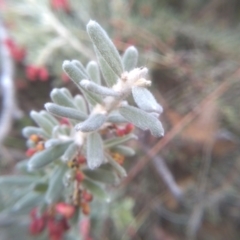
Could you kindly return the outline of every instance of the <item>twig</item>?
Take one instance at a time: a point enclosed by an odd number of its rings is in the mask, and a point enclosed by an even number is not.
[[[156,156],[152,157],[152,162],[155,167],[156,170],[163,180],[176,200],[181,201],[183,197],[183,193],[175,181],[175,180],[171,172],[165,162],[163,158],[159,156]],[[147,156],[148,155],[150,159],[149,152],[146,147],[142,143],[141,146]]]
[[[57,33],[64,39],[76,50],[83,54],[87,59],[91,58],[95,58],[94,57],[91,51],[79,41],[78,40],[60,21],[49,11],[45,10],[45,18]]]
[[[208,179],[208,175],[212,161],[211,154],[214,142],[214,140],[210,143],[209,143],[205,146],[203,160],[202,167],[202,171],[200,172],[197,191],[196,202],[194,206],[187,225],[187,233],[188,239],[192,240],[196,238],[197,231],[198,231],[201,225],[203,215],[206,204],[206,201],[205,196]]]
[[[8,36],[5,28],[1,19],[0,20],[0,50],[1,66],[1,70],[0,83],[2,90],[2,111],[0,119],[0,148],[1,146],[3,141],[6,136],[10,130],[11,129],[12,121],[13,117],[17,115],[20,111],[17,106],[15,95],[15,90],[13,81],[13,77],[14,69],[12,60],[9,52],[7,47],[4,43]]]

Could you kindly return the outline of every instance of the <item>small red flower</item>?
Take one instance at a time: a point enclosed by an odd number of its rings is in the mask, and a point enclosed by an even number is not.
[[[66,218],[68,219],[72,217],[73,217],[73,216],[75,212],[75,210],[74,206],[71,205],[63,202],[56,204],[55,208],[56,212],[60,214]]]
[[[45,226],[45,219],[41,217],[40,218],[36,218],[32,219],[31,224],[30,222],[29,230],[31,235],[37,235],[39,234],[44,230]]]
[[[18,46],[12,39],[7,39],[6,38],[5,43],[8,48],[13,59],[17,62],[22,62],[24,59],[26,55],[26,49],[23,47]]]
[[[130,123],[128,123],[125,127],[125,134],[128,134],[133,131],[134,127],[134,125]]]
[[[27,78],[31,81],[36,81],[38,78],[38,67],[33,65],[28,65],[26,68],[26,74]]]
[[[124,129],[118,128],[116,130],[116,135],[120,137],[124,136],[125,134],[125,133]]]
[[[27,157],[30,157],[34,155],[37,151],[37,150],[33,148],[31,148],[27,149],[27,151],[25,153]]]
[[[47,81],[49,78],[49,73],[46,67],[39,67],[38,70],[38,77],[40,81]]]
[[[86,190],[84,192],[83,190],[82,197],[86,202],[91,202],[93,200],[93,196],[90,192],[89,194]]]
[[[71,11],[70,5],[68,0],[51,0],[51,5],[54,10],[62,10],[67,13],[70,13]]]
[[[31,81],[35,81],[39,79],[41,81],[47,81],[49,78],[49,73],[46,67],[42,66],[41,67],[33,65],[28,65],[26,68],[26,74],[27,78]]]
[[[66,118],[61,118],[59,122],[60,122],[61,125],[70,125],[70,123],[68,119]]]
[[[75,177],[75,178],[78,182],[82,182],[84,180],[84,176],[82,172],[81,171],[77,171]]]
[[[70,80],[70,79],[67,74],[63,73],[62,72],[61,78],[64,83],[68,83]]]

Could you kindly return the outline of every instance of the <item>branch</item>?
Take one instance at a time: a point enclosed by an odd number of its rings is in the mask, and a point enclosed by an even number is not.
[[[9,52],[7,47],[4,42],[5,42],[8,37],[8,35],[3,23],[1,19],[0,20],[0,52],[1,66],[0,85],[2,89],[2,111],[0,119],[0,146],[1,146],[4,139],[10,130],[11,128],[12,122],[12,118],[15,116],[19,115],[20,110],[19,112],[16,102],[15,95],[15,90],[13,80],[14,68],[12,60]]]

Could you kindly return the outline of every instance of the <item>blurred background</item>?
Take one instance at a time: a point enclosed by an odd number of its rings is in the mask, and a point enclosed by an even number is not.
[[[131,239],[136,240],[181,240],[190,239],[211,240],[240,239],[240,141],[240,13],[240,1],[236,0],[128,0],[9,0],[0,0],[0,72],[1,96],[0,141],[1,146],[0,175],[15,174],[14,165],[24,159],[26,150],[25,141],[21,134],[21,128],[32,124],[28,114],[30,110],[41,110],[45,102],[49,101],[49,93],[53,87],[68,87],[74,95],[78,91],[62,71],[62,62],[66,59],[78,59],[84,64],[95,58],[91,44],[85,30],[86,23],[91,19],[98,21],[106,30],[121,53],[129,46],[135,45],[139,52],[140,58],[138,66],[147,66],[150,70],[150,77],[153,82],[151,89],[165,110],[161,117],[166,133],[164,138],[160,140],[153,137],[147,132],[135,130],[140,139],[129,143],[138,153],[124,162],[129,174],[120,186],[111,188],[115,198],[111,203],[95,202],[91,218],[91,235],[93,240]],[[28,233],[28,214],[19,216],[6,216],[0,213],[0,240],[33,239]],[[0,209],[3,213],[11,200],[11,188],[0,188]]]

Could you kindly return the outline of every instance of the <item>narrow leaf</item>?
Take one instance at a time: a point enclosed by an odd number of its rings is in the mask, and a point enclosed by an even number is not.
[[[37,111],[31,111],[30,114],[31,118],[35,121],[37,125],[43,129],[47,134],[51,134],[53,127],[52,123],[47,119],[44,117],[40,115],[42,114],[35,112]]]
[[[104,59],[113,71],[120,77],[123,72],[123,68],[120,56],[116,48],[113,43],[108,36],[104,29],[96,22],[91,20],[87,25],[87,31],[93,43],[96,47]]]
[[[108,155],[107,158],[109,163],[117,173],[121,179],[122,178],[123,178],[127,176],[127,173],[125,169],[115,161],[112,157]]]
[[[52,147],[46,149],[33,155],[30,159],[28,165],[28,169],[31,170],[36,170],[41,168],[60,158],[68,147],[71,142],[72,141],[68,141],[61,144],[56,145]]]
[[[135,151],[131,148],[123,145],[119,145],[112,148],[112,150],[116,152],[125,156],[130,157],[134,155],[135,155]]]
[[[43,110],[39,112],[41,113],[40,114],[51,122],[53,126],[54,128],[54,126],[59,124],[58,120],[50,114],[47,112]]]
[[[119,108],[119,110],[120,114],[130,122],[132,123],[143,130],[145,130],[149,129],[152,135],[156,137],[162,137],[164,134],[164,130],[161,123],[158,119],[142,110],[132,106],[123,106]]]
[[[91,105],[95,105],[97,103],[101,102],[101,99],[97,98],[96,96],[92,95],[87,92],[80,86],[79,82],[83,79],[85,79],[89,77],[79,68],[72,62],[68,61],[64,61],[63,66],[64,71],[66,72],[73,81],[80,89],[86,98],[90,103]]]
[[[99,168],[95,170],[84,169],[83,172],[85,176],[95,181],[110,184],[114,184],[116,182],[116,178],[115,176],[112,172],[102,169]]]
[[[88,132],[95,131],[99,129],[105,122],[107,118],[106,117],[104,114],[92,114],[83,122],[76,125],[75,128],[77,131]]]
[[[137,66],[138,58],[138,53],[137,49],[133,46],[131,46],[127,48],[124,53],[122,59],[123,64],[124,68],[125,71],[129,71],[133,69]]]
[[[87,78],[89,77],[87,72],[86,71],[85,67],[83,65],[80,61],[76,60],[73,60],[71,61],[73,65],[74,64],[80,71],[81,69],[82,74],[86,76],[84,77]]]
[[[117,92],[112,89],[111,89],[107,87],[101,86],[95,83],[88,80],[82,80],[80,83],[81,86],[88,91],[89,91],[95,94],[98,94],[104,97],[106,96],[110,96],[119,97],[120,95],[121,94]]]
[[[108,115],[107,122],[118,123],[125,123],[128,121],[121,115],[120,115],[118,111],[113,111],[115,112],[110,113],[110,115]]]
[[[56,88],[51,91],[50,96],[53,102],[59,105],[67,107],[75,108],[75,106],[73,100],[71,99],[66,95],[59,89],[56,89]]]
[[[106,193],[102,188],[100,185],[95,182],[88,179],[84,179],[82,183],[85,188],[91,192],[94,196],[95,197],[102,199],[103,199],[107,200],[108,198],[107,194]]]
[[[77,120],[79,121],[83,121],[87,119],[87,115],[79,110],[74,109],[69,107],[60,106],[56,104],[52,103],[47,103],[44,105],[47,111],[54,115],[61,117],[65,117],[71,119]]]
[[[74,102],[78,109],[87,114],[88,112],[87,106],[85,101],[83,97],[80,95],[76,95],[74,98]]]
[[[58,166],[57,165],[53,173],[50,178],[49,182],[49,186],[45,196],[45,202],[48,204],[52,204],[57,202],[62,199],[61,198],[63,194],[63,178],[67,170],[67,168],[65,164]]]
[[[12,211],[15,213],[27,213],[32,209],[38,205],[42,200],[43,196],[41,194],[34,192],[29,192],[29,193],[25,195],[16,202],[12,208]]]
[[[23,127],[22,134],[23,136],[27,138],[28,138],[32,135],[35,134],[44,138],[48,138],[49,135],[47,134],[46,133],[43,129],[36,127],[28,126],[24,128]]]
[[[94,49],[97,56],[98,62],[102,73],[105,81],[108,87],[111,87],[117,83],[118,77],[115,72],[111,69],[107,63],[103,58],[99,52],[96,47]]]
[[[101,78],[99,69],[98,64],[94,61],[90,61],[87,66],[86,68],[87,72],[90,77],[91,80],[97,84],[101,85]]]
[[[10,185],[18,186],[22,186],[31,184],[35,182],[39,181],[39,179],[35,177],[31,176],[3,176],[1,177],[0,178],[0,186],[4,185],[5,186],[12,186]]]
[[[110,148],[123,143],[129,140],[133,139],[137,139],[137,136],[133,134],[128,134],[128,135],[121,137],[117,137],[109,139],[104,141],[104,147],[106,148]]]
[[[153,112],[162,113],[163,109],[157,102],[153,95],[152,94],[149,90],[143,87],[133,87],[132,89],[132,93],[134,100],[138,107],[145,111],[149,112]]]
[[[93,133],[88,134],[87,139],[87,162],[90,169],[94,169],[100,166],[103,162],[103,145],[101,136],[97,132],[93,132]]]
[[[70,161],[74,159],[77,155],[79,150],[79,146],[74,142],[70,144],[64,154],[61,158],[64,162]]]
[[[63,69],[71,79],[78,87],[79,85],[79,83],[81,79],[86,79],[87,77],[85,73],[77,66],[76,67],[76,62],[71,62],[67,60],[65,60],[62,65]]]

